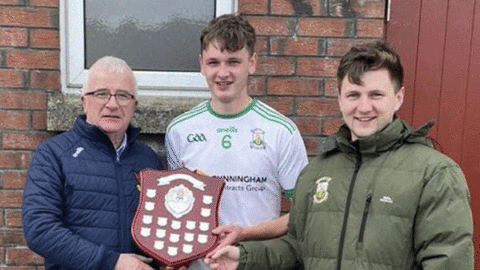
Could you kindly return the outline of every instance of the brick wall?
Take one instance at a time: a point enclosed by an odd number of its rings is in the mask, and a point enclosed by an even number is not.
[[[58,1],[22,0],[0,0],[0,264],[2,269],[42,269],[43,259],[31,251],[26,247],[21,226],[21,211],[22,193],[33,150],[51,135],[46,130],[47,91],[59,91],[59,68]]]
[[[299,127],[307,146],[309,155],[314,156],[323,137],[334,132],[341,123],[336,94],[335,70],[340,56],[354,43],[383,37],[384,0],[239,0],[239,11],[246,15],[257,31],[258,37],[257,50],[260,56],[256,75],[252,77],[249,91],[295,121]],[[33,151],[39,144],[54,134],[46,131],[47,92],[59,91],[59,0],[0,0],[0,269],[43,269],[43,259],[27,248],[22,233],[20,208],[25,178]]]

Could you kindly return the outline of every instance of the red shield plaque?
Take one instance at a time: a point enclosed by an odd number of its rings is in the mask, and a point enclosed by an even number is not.
[[[218,218],[217,214],[224,183],[221,179],[214,178],[197,174],[184,168],[173,171],[165,171],[145,169],[136,174],[140,184],[140,195],[139,204],[132,225],[132,232],[133,238],[139,248],[164,265],[176,268],[185,265],[196,259],[203,257],[217,246],[218,236],[212,234],[211,230],[218,226]]]

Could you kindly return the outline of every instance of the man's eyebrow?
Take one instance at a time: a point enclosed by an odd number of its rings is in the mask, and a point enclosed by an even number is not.
[[[105,91],[110,92],[108,89],[104,88],[99,88],[92,91]],[[115,89],[115,91],[114,89],[115,93],[119,91],[121,91],[129,93],[129,91],[125,89]]]

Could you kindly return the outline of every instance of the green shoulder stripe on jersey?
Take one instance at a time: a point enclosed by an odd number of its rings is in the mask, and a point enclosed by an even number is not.
[[[247,113],[254,107],[257,102],[257,100],[256,99],[252,99],[248,106],[241,111],[235,114],[220,114],[214,111],[212,107],[210,102],[208,102],[207,106],[210,113],[216,117],[224,119],[231,119],[239,117],[246,114]]]
[[[293,195],[294,189],[290,189],[288,190],[284,190],[283,193],[287,198],[291,198]]]
[[[169,132],[171,128],[177,124],[196,116],[205,112],[208,111],[207,105],[209,101],[205,101],[196,106],[190,110],[174,118],[168,126],[167,128],[167,132]]]
[[[274,110],[259,102],[258,101],[257,106],[253,107],[253,111],[257,112],[259,115],[270,121],[278,123],[284,126],[292,135],[295,130],[296,130],[295,126],[292,121],[285,116]]]

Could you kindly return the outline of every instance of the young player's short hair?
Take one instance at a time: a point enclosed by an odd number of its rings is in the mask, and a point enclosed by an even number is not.
[[[250,24],[250,23],[239,15],[230,14],[226,14],[212,20],[206,28],[202,32],[200,39],[202,53],[212,42],[218,43],[221,51],[226,50],[230,52],[235,52],[246,47],[250,55],[253,55],[256,39],[255,29]]]
[[[403,85],[403,69],[398,54],[384,42],[379,41],[375,43],[371,43],[354,46],[342,57],[337,73],[338,88],[341,92],[341,84],[346,76],[350,82],[362,86],[361,77],[365,72],[383,69],[388,70],[391,79],[395,86],[395,92],[399,91]]]

